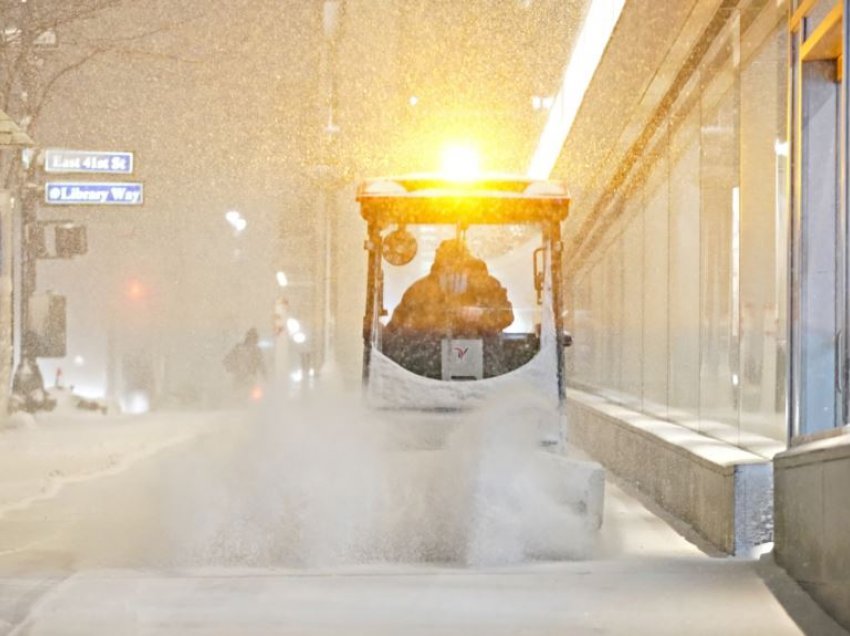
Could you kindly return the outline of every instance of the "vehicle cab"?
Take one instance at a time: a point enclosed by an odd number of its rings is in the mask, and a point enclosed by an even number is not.
[[[558,403],[564,399],[563,347],[569,345],[569,336],[563,332],[561,282],[561,224],[568,214],[570,200],[563,183],[500,175],[458,181],[436,175],[411,175],[367,180],[358,187],[357,198],[367,227],[368,277],[363,329],[364,348],[363,381],[370,404],[386,408],[461,409],[472,406],[489,395],[521,387]]]

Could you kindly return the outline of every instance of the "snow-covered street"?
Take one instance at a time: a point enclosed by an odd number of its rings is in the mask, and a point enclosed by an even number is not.
[[[0,518],[40,500],[52,498],[66,485],[122,471],[134,463],[173,445],[192,439],[210,426],[210,416],[181,413],[150,415],[141,417],[105,415],[61,409],[56,413],[42,414],[36,419],[21,412],[12,416],[9,428],[0,434]]]
[[[32,428],[7,431],[0,438],[5,459],[15,457],[14,475],[31,475],[30,486],[6,491],[0,523],[0,634],[260,634],[759,634],[840,633],[772,563],[708,556],[613,482],[607,484],[605,521],[590,559],[570,562],[541,562],[474,568],[437,564],[343,564],[324,567],[283,567],[272,561],[268,564],[174,559],[175,546],[185,548],[205,522],[205,508],[225,504],[198,484],[221,491],[223,473],[239,482],[249,469],[238,449],[252,446],[254,424],[250,415],[231,413],[154,415],[128,420],[109,418],[43,422]],[[244,498],[256,496],[256,488],[250,487]],[[230,546],[235,555],[247,546]],[[257,540],[246,530],[245,541]]]

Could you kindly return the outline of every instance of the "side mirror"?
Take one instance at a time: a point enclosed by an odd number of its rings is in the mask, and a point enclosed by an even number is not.
[[[545,248],[541,247],[534,250],[533,255],[533,270],[534,286],[536,293],[536,299],[538,305],[542,304],[542,300],[544,281],[544,266]]]

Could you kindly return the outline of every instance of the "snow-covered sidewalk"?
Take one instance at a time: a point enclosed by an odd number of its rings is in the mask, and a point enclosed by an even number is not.
[[[440,480],[416,480],[423,472],[370,438],[350,403],[315,409],[271,404],[268,412],[159,413],[131,418],[55,412],[27,427],[0,433],[0,483],[5,483],[0,508],[0,557],[0,634],[264,634],[463,635],[636,634],[835,635],[844,634],[782,571],[768,563],[732,558],[712,558],[671,528],[670,523],[611,478],[606,486],[604,522],[591,553],[584,560],[547,562],[525,561],[501,565],[363,560],[357,552],[338,553],[333,550],[358,546],[349,539],[360,526],[412,546],[430,518],[451,512],[414,516],[414,525],[357,523],[382,520],[379,493],[408,485],[410,505],[430,501]],[[492,466],[511,478],[494,484],[508,493],[522,473],[504,458]],[[287,529],[284,502],[294,501],[293,514],[307,515],[295,534]],[[447,492],[461,488],[463,472],[445,474]],[[466,453],[461,458],[481,467],[480,455]],[[301,551],[290,565],[284,557],[293,546]],[[401,506],[390,507],[390,521],[400,519]],[[547,529],[546,516],[537,516],[539,528]],[[532,511],[544,512],[532,497]],[[523,510],[510,507],[511,519]]]
[[[374,564],[312,569],[216,567],[193,568],[83,569],[68,571],[47,581],[38,572],[0,579],[0,633],[36,635],[83,634],[258,634],[394,636],[398,634],[485,636],[580,634],[747,636],[812,634],[838,636],[844,633],[774,566],[744,559],[710,558],[672,531],[665,523],[614,485],[606,502],[606,526],[599,555],[587,561],[535,562],[503,567],[471,568],[434,564]]]

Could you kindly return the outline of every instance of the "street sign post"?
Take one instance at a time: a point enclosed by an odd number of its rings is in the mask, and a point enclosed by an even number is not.
[[[46,149],[44,157],[44,171],[48,173],[82,173],[115,174],[130,175],[133,171],[133,162],[134,156],[132,152],[110,152],[55,149]]]
[[[143,201],[143,183],[91,182],[47,182],[44,187],[45,195],[45,203],[53,205],[141,205]]]

